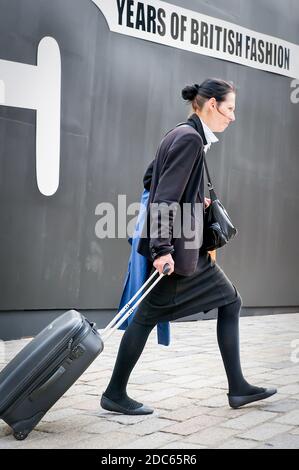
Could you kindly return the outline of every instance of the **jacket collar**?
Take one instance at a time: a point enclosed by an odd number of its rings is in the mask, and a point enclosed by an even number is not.
[[[204,146],[205,144],[206,146],[208,142],[207,141],[203,127],[200,119],[196,113],[193,113],[188,119],[187,121],[189,125],[193,127],[200,135],[202,138]]]

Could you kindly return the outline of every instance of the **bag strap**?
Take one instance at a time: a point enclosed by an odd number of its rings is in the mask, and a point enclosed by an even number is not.
[[[212,181],[211,180],[210,175],[207,164],[205,156],[205,152],[203,150],[203,153],[204,165],[207,177],[208,182],[207,183],[208,188],[210,192],[211,198],[212,201],[217,199],[217,198]],[[178,124],[174,127],[187,126],[192,127],[193,129],[195,128],[186,122],[183,122]]]

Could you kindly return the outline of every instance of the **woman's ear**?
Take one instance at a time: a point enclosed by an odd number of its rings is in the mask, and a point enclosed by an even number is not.
[[[213,97],[208,100],[208,105],[209,109],[215,109],[216,107],[216,99]]]

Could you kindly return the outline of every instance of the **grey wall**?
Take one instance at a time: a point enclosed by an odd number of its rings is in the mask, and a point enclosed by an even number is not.
[[[181,87],[189,83],[200,82],[210,75],[232,80],[238,85],[236,121],[209,151],[208,160],[218,193],[239,231],[238,237],[218,253],[218,262],[241,293],[245,307],[292,307],[299,305],[297,274],[298,257],[299,201],[298,193],[299,173],[297,136],[298,132],[299,106],[290,102],[291,79],[281,76],[110,32],[102,14],[90,0],[0,0],[0,58],[35,65],[38,42],[46,35],[54,37],[60,46],[62,57],[61,185],[53,197],[44,197],[37,189],[35,169],[35,111],[0,106],[0,193],[1,215],[0,248],[0,332],[1,328],[1,312],[30,311],[77,309],[104,311],[117,308],[127,267],[130,246],[126,239],[101,240],[96,237],[94,229],[98,218],[95,214],[96,204],[106,201],[116,205],[118,194],[126,194],[128,203],[139,201],[144,170],[153,157],[162,135],[190,112],[180,98]],[[176,4],[293,42],[298,43],[299,21],[299,3],[291,0],[283,2],[264,0],[253,2],[238,0],[205,2],[171,0]]]

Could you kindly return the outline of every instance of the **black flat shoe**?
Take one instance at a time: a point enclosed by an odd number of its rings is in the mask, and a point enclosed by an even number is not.
[[[128,415],[143,415],[152,414],[155,410],[147,406],[143,405],[135,409],[128,409],[120,405],[106,397],[107,396],[102,395],[100,404],[103,409]]]
[[[234,396],[227,394],[230,407],[234,408],[234,409],[252,402],[265,399],[277,393],[277,389],[275,388],[267,388],[263,390],[265,391],[259,393],[246,396]]]

